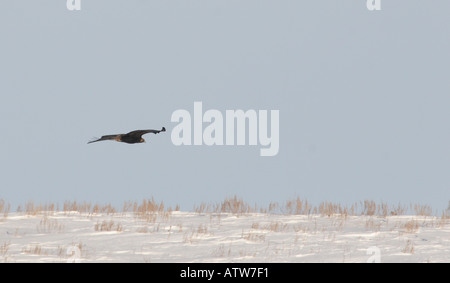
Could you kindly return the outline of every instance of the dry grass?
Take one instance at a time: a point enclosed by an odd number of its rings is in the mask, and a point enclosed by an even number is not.
[[[417,204],[403,205],[399,204],[395,205],[390,205],[384,202],[378,203],[372,200],[366,200],[347,205],[326,201],[322,202],[315,206],[309,202],[298,197],[295,199],[284,202],[285,203],[272,202],[266,207],[259,207],[256,205],[251,205],[240,198],[235,196],[228,197],[223,201],[219,203],[207,203],[203,202],[199,205],[194,205],[194,212],[201,214],[211,214],[230,213],[236,216],[248,215],[253,213],[274,214],[297,215],[319,215],[328,217],[335,216],[340,216],[345,218],[349,216],[372,216],[383,217],[409,214],[421,216],[429,216],[433,215],[431,207],[427,205]],[[445,214],[450,217],[450,206]]]
[[[284,232],[288,230],[288,224],[283,223],[279,221],[274,221],[270,223],[266,225],[265,225],[263,229],[264,229],[271,232]]]
[[[144,199],[141,203],[135,202],[124,202],[122,213],[132,212],[136,218],[152,223],[156,222],[158,218],[163,221],[167,221],[170,217],[173,211],[172,207],[166,207],[162,201],[159,203],[155,201],[153,197],[150,199]],[[177,204],[175,212],[179,210],[179,206]]]
[[[414,254],[414,244],[411,240],[407,240],[407,241],[404,248],[400,251],[404,253]]]
[[[285,202],[284,208],[285,214],[303,215],[307,215],[311,213],[313,208],[313,207],[307,200],[303,200],[298,197],[294,200],[289,200]]]
[[[212,255],[215,257],[230,257],[231,255],[231,245],[227,248],[222,244],[220,244],[218,248],[214,250],[213,249]]]
[[[214,213],[212,214],[225,213],[230,213],[234,215],[239,216],[258,212],[257,208],[256,206],[252,206],[247,203],[241,198],[235,197],[228,197],[223,201],[221,203],[209,204],[202,202],[199,206],[195,205],[193,210],[197,213],[202,214],[209,214]]]
[[[9,202],[7,205],[6,202],[2,199],[0,199],[0,221],[5,220],[7,217],[10,210],[10,206]]]
[[[244,239],[248,241],[255,242],[263,242],[261,243],[265,242],[266,238],[266,236],[264,233],[250,232],[245,233],[243,232],[241,236]]]
[[[33,216],[42,215],[53,215],[58,212],[62,212],[66,215],[75,214],[84,214],[88,215],[99,214],[112,214],[116,213],[116,209],[110,204],[102,204],[104,205],[96,204],[94,205],[90,202],[84,202],[80,203],[76,201],[65,201],[61,208],[59,204],[51,203],[41,204],[35,204],[32,200],[23,205],[19,205],[16,211],[25,213],[25,215]]]
[[[381,230],[382,222],[378,221],[372,217],[371,217],[367,219],[365,225],[366,230],[369,230],[379,232]]]
[[[35,245],[29,245],[23,248],[22,247],[22,252],[27,254],[40,255],[42,254],[42,249],[41,245],[37,244]],[[45,253],[46,256],[49,253]]]
[[[136,202],[124,202],[122,208],[118,210],[109,203],[101,205],[88,202],[67,201],[62,204],[37,204],[29,202],[22,206],[20,212],[31,217],[25,217],[39,233],[58,233],[67,232],[62,222],[68,216],[75,215],[83,221],[90,221],[88,230],[99,232],[144,233],[159,233],[173,241],[190,244],[206,241],[210,241],[211,237],[220,238],[226,229],[230,227],[234,234],[230,243],[235,240],[254,246],[267,246],[267,251],[272,251],[276,254],[290,253],[291,245],[298,247],[308,243],[310,235],[318,244],[313,249],[322,245],[346,245],[337,232],[357,228],[369,231],[388,232],[400,237],[396,250],[406,254],[415,254],[414,241],[407,239],[428,228],[447,228],[450,221],[450,207],[438,216],[430,216],[433,212],[429,206],[416,204],[407,206],[397,205],[393,206],[368,200],[346,205],[325,201],[316,206],[305,200],[298,198],[280,203],[272,202],[266,207],[259,207],[249,204],[242,199],[235,196],[213,204],[202,203],[194,208],[195,213],[178,214],[164,203],[151,198]],[[78,258],[67,254],[68,246],[46,246],[40,243],[28,242],[18,248],[12,237],[23,237],[17,230],[12,227],[7,232],[15,245],[11,246],[9,242],[0,243],[0,261],[11,261],[10,251],[15,249],[29,255],[56,255],[63,259],[74,259]],[[231,244],[220,244],[207,252],[217,257],[241,256],[246,257],[261,253],[260,249],[253,251],[241,250],[237,247],[231,248]],[[5,220],[11,207],[5,201],[0,200],[0,221],[3,214]],[[236,216],[245,223],[245,228],[230,226],[230,217],[234,222]],[[275,240],[285,236],[278,233],[290,234],[289,239],[280,243]],[[393,217],[413,211],[417,216]],[[344,261],[349,260],[347,256],[350,252],[344,248]],[[284,217],[297,214],[299,217]],[[278,245],[277,249],[268,246]],[[75,250],[82,250],[82,245]],[[186,216],[180,220],[179,215]],[[255,218],[245,218],[252,215]],[[358,227],[352,226],[358,222]],[[180,210],[178,205],[175,210]]]
[[[17,209],[17,212],[22,212],[26,214],[24,215],[35,216],[45,214],[49,215],[53,215],[58,209],[58,208],[54,203],[46,204],[36,204],[32,201],[28,201],[24,206],[19,205]]]
[[[51,255],[58,256],[62,261],[71,262],[77,262],[87,255],[84,243],[78,242],[80,243],[72,243],[71,245],[65,246],[58,245],[57,247],[52,247],[50,246],[46,247],[41,245],[37,243],[35,244],[31,244],[24,246],[21,250],[22,253],[31,255],[42,256],[42,255],[47,256],[53,256]]]
[[[123,230],[122,224],[119,222],[120,223],[116,223],[112,220],[108,221],[105,220],[100,223],[101,222],[97,222],[94,227],[94,230],[97,231],[101,232],[108,231],[113,231],[122,232]]]
[[[409,233],[416,233],[419,229],[419,224],[417,220],[413,219],[410,220],[403,224],[402,228],[404,229],[404,232]]]
[[[207,228],[209,227],[205,224],[200,224],[196,227],[192,227],[189,231],[184,232],[183,237],[183,242],[185,243],[189,243],[191,244],[201,239],[202,239],[215,235]],[[178,232],[182,232],[181,228],[180,230],[179,228]]]
[[[37,229],[38,233],[45,233],[60,232],[64,231],[64,225],[60,223],[55,219],[48,218],[50,217],[46,215],[44,215],[37,226]]]
[[[228,213],[238,216],[248,215],[255,213],[274,214],[297,215],[319,215],[328,217],[335,216],[345,217],[362,215],[383,217],[408,214],[422,216],[431,216],[435,214],[430,206],[421,204],[398,205],[389,205],[383,202],[377,203],[372,200],[366,200],[347,205],[326,201],[320,203],[316,206],[306,200],[298,198],[285,201],[284,203],[272,202],[266,207],[259,207],[256,205],[251,205],[237,196],[225,198],[222,202],[214,203],[209,203],[203,202],[199,205],[194,205],[193,211],[199,214],[205,214],[218,215]],[[169,219],[173,211],[180,211],[180,206],[176,205],[175,209],[166,206],[163,201],[157,202],[153,197],[150,199],[145,199],[140,202],[134,201],[135,202],[127,201],[123,203],[122,210],[118,210],[109,203],[103,204],[94,204],[90,202],[65,201],[62,206],[53,203],[43,204],[36,204],[31,201],[19,206],[16,211],[21,212],[31,216],[42,215],[53,215],[58,212],[62,212],[66,215],[76,213],[89,216],[101,214],[110,215],[132,213],[139,219],[154,223],[159,219],[164,221]],[[7,217],[10,210],[10,205],[0,198],[0,220]],[[446,210],[442,212],[442,218],[450,219],[450,201],[449,206]]]
[[[0,262],[4,262],[5,263],[10,262],[9,254],[8,254],[10,247],[11,244],[10,241],[6,241],[1,244],[0,245],[0,257],[1,261]]]
[[[7,241],[3,242],[0,246],[0,255],[3,257],[5,257],[9,250],[10,245],[11,245],[10,241],[6,242]]]
[[[53,203],[39,204],[35,204],[32,200],[23,205],[19,205],[16,210],[16,212],[23,213],[30,216],[45,215],[53,215],[61,212],[65,215],[76,214],[85,215],[89,216],[102,214],[103,215],[115,215],[120,212],[111,203],[101,204],[94,204],[90,202],[66,201],[61,205]],[[150,199],[144,199],[141,203],[128,201],[124,202],[121,213],[123,214],[130,213],[134,213],[136,217],[144,219],[152,220],[155,215],[159,217],[168,218],[174,210],[170,207],[166,208],[163,202],[158,203],[152,198]],[[6,205],[4,201],[0,199],[0,212],[7,216],[11,206]],[[179,211],[179,205],[177,205],[174,211]]]
[[[442,212],[441,217],[440,217],[437,225],[440,229],[441,228],[445,225],[449,223],[450,223],[450,209],[447,209],[447,211]]]
[[[415,204],[414,203],[414,207],[415,215],[424,216],[431,216],[433,214],[432,209],[431,207],[427,205]]]

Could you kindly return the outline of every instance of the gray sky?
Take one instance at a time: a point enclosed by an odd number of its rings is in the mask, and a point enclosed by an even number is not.
[[[314,203],[327,200],[347,204],[366,199],[394,204],[416,202],[430,205],[436,209],[446,208],[450,197],[450,110],[450,40],[449,1],[382,0],[382,11],[369,12],[364,1],[311,0],[307,1],[244,0],[176,0],[163,1],[125,0],[82,0],[82,11],[67,11],[65,1],[6,0],[0,4],[0,131],[0,197],[16,206],[30,200],[36,202],[62,202],[66,200],[109,202],[119,207],[125,201],[152,197],[169,205],[180,204],[182,209],[191,209],[195,203],[221,201],[227,196],[238,195],[248,202],[263,206],[272,201],[284,201],[298,196]],[[259,156],[260,146],[174,146],[170,137],[171,129],[177,125],[169,120],[176,109],[185,109],[193,113],[194,101],[202,101],[204,110],[253,109],[280,110],[280,149],[275,157]],[[110,142],[87,144],[91,137],[166,126],[168,133],[144,136],[148,143],[132,145]]]

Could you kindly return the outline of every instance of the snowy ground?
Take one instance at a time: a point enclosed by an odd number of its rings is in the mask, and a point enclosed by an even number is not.
[[[346,216],[340,215],[324,216],[313,214],[305,215],[257,213],[236,214],[230,213],[167,212],[138,215],[132,212],[116,213],[82,213],[74,211],[56,211],[48,212],[42,211],[32,215],[22,212],[9,213],[0,217],[0,262],[264,262],[365,262],[369,261],[394,262],[450,262],[450,222],[448,218],[431,216],[404,215],[400,216]]]

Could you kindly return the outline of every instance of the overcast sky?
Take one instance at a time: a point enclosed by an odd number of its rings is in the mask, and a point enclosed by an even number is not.
[[[81,0],[82,11],[67,11],[65,1],[41,0],[7,0],[0,3],[0,197],[15,207],[28,201],[61,203],[66,200],[109,202],[120,207],[123,202],[152,197],[169,205],[180,204],[182,209],[191,210],[196,203],[221,201],[228,196],[238,195],[251,204],[267,205],[270,201],[284,201],[298,196],[317,204],[321,201],[332,201],[347,204],[366,199],[396,204],[423,203],[438,209],[446,208],[450,199],[450,40],[449,1],[382,0],[382,11],[368,11],[364,1],[336,0],[216,0]],[[272,157],[260,156],[260,146],[174,146],[170,133],[177,123],[171,122],[172,112],[183,108],[193,114],[195,101],[201,101],[203,110],[216,109],[225,115],[226,110],[279,110],[279,153]],[[145,135],[147,143],[131,145],[109,141],[87,144],[95,136],[124,133],[138,129],[159,129],[166,126],[167,133]]]

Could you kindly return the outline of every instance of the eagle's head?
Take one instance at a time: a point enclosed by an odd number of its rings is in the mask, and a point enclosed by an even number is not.
[[[146,142],[142,137],[140,140],[140,143],[145,143]]]

